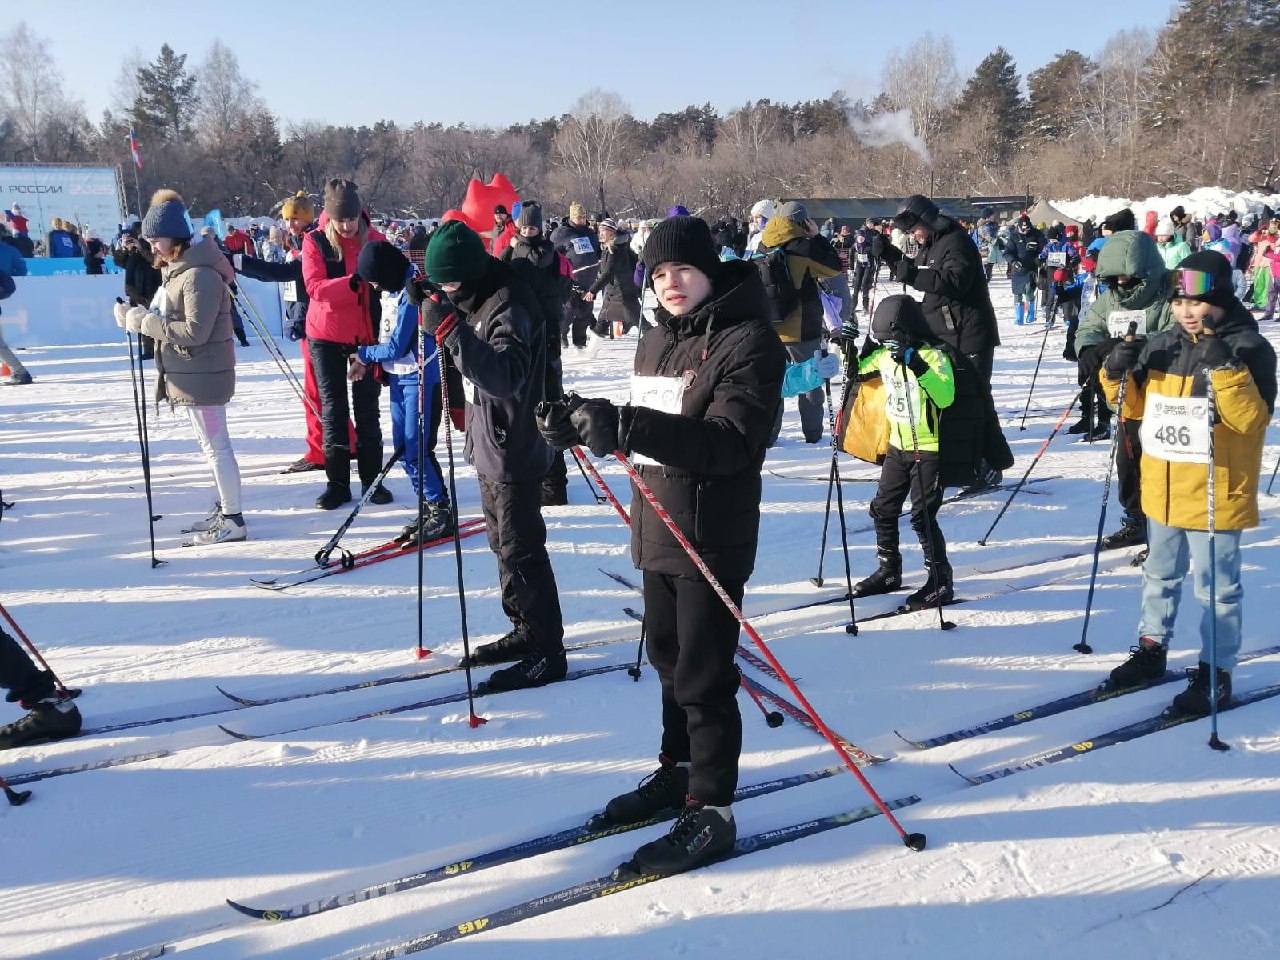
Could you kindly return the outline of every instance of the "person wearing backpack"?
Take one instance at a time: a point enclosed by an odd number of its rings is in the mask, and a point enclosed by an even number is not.
[[[840,256],[819,231],[802,203],[790,201],[779,206],[775,217],[768,221],[762,234],[759,252],[764,256],[756,263],[761,268],[772,320],[791,361],[798,363],[808,360],[822,348],[823,314],[819,283],[841,272]],[[797,399],[805,443],[814,444],[821,442],[825,418],[823,390],[817,389],[799,395]],[[783,407],[779,404],[771,446],[781,429]]]

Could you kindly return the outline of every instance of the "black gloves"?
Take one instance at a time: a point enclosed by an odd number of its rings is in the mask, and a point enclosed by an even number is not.
[[[361,282],[361,278],[358,272],[353,272],[348,279],[348,283],[349,287],[353,293],[358,293]]]
[[[1100,370],[1104,359],[1105,343],[1077,348],[1078,359],[1080,374],[1085,381],[1092,380]]]
[[[892,275],[894,280],[905,284],[909,284],[913,282],[918,271],[915,263],[908,258],[904,256],[895,263],[892,268]]]
[[[622,448],[619,437],[620,429],[618,408],[610,401],[603,399],[584,399],[569,411],[569,419],[583,444],[587,446],[595,456],[602,457],[612,454]]]
[[[546,442],[554,449],[558,451],[579,445],[581,439],[577,430],[570,420],[570,413],[582,403],[581,399],[571,394],[567,399],[556,401],[545,401],[539,404],[535,411],[535,419],[540,433]]]
[[[895,265],[904,258],[903,252],[893,244],[885,242],[880,258],[887,264],[891,266]]]
[[[419,305],[420,323],[427,334],[442,342],[457,325],[459,321],[456,309],[451,302],[433,294]]]
[[[406,283],[406,291],[408,299],[416,306],[421,307],[422,303],[435,291],[421,278],[414,278]]]
[[[905,366],[918,378],[931,369],[926,361],[914,347],[896,342],[891,349],[890,354],[895,363]]]
[[[1107,356],[1104,366],[1105,370],[1109,377],[1117,379],[1123,374],[1136,366],[1145,345],[1145,340],[1135,339],[1129,340],[1120,340]]]
[[[1200,349],[1200,357],[1205,367],[1211,370],[1225,366],[1235,361],[1235,355],[1229,344],[1217,336],[1203,333],[1199,339]]]

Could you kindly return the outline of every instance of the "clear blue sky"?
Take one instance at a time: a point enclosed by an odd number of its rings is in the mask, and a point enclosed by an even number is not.
[[[215,36],[233,50],[269,108],[286,122],[308,119],[359,125],[380,119],[497,125],[562,114],[587,89],[597,86],[618,92],[640,118],[709,101],[722,112],[759,97],[788,102],[825,97],[838,88],[868,100],[879,90],[877,75],[889,51],[905,48],[926,31],[951,37],[963,76],[1000,43],[1012,52],[1024,76],[1070,46],[1092,55],[1119,29],[1162,26],[1175,4],[1172,0],[1130,0],[1071,7],[923,0],[742,0],[730,3],[690,0],[485,2],[306,0],[217,0],[213,3],[114,4],[66,0],[28,4],[20,14],[32,31],[49,40],[68,93],[82,100],[92,120],[101,117],[124,53],[136,47],[150,60],[165,41],[197,64]]]

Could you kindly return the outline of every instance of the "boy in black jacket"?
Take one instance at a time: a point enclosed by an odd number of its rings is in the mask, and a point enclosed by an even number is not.
[[[767,317],[764,287],[754,265],[741,261],[719,262],[707,223],[697,218],[676,215],[656,226],[642,254],[659,301],[654,326],[643,335],[636,352],[631,405],[619,407],[607,400],[571,398],[539,413],[543,433],[557,447],[584,443],[599,457],[620,450],[633,457],[640,474],[734,602],[740,605],[755,561],[761,498],[761,469],[781,391],[787,353]],[[615,824],[639,822],[669,808],[683,811],[668,835],[638,848],[633,859],[643,867],[668,872],[687,870],[730,851],[737,836],[731,809],[741,748],[741,722],[736,699],[739,680],[734,664],[739,628],[735,619],[639,491],[632,493],[632,561],[643,571],[647,652],[662,684],[661,767],[636,790],[610,800],[604,815]]]
[[[465,458],[477,471],[490,548],[497,557],[503,608],[514,627],[500,640],[478,647],[473,654],[474,665],[518,661],[489,677],[489,689],[506,690],[537,686],[563,679],[566,672],[562,619],[555,576],[545,548],[546,528],[541,515],[541,483],[551,463],[551,450],[538,431],[533,412],[544,396],[546,341],[540,309],[531,290],[516,279],[509,266],[487,255],[480,236],[460,221],[448,221],[433,234],[423,259],[427,279],[448,294],[450,301],[425,299],[422,284],[410,284],[410,298],[420,303],[422,324],[463,376],[467,414]]]

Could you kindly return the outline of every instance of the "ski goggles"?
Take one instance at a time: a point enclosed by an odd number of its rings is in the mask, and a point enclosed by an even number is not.
[[[1193,298],[1202,297],[1213,291],[1215,284],[1215,274],[1191,269],[1175,269],[1174,274],[1174,295]]]

